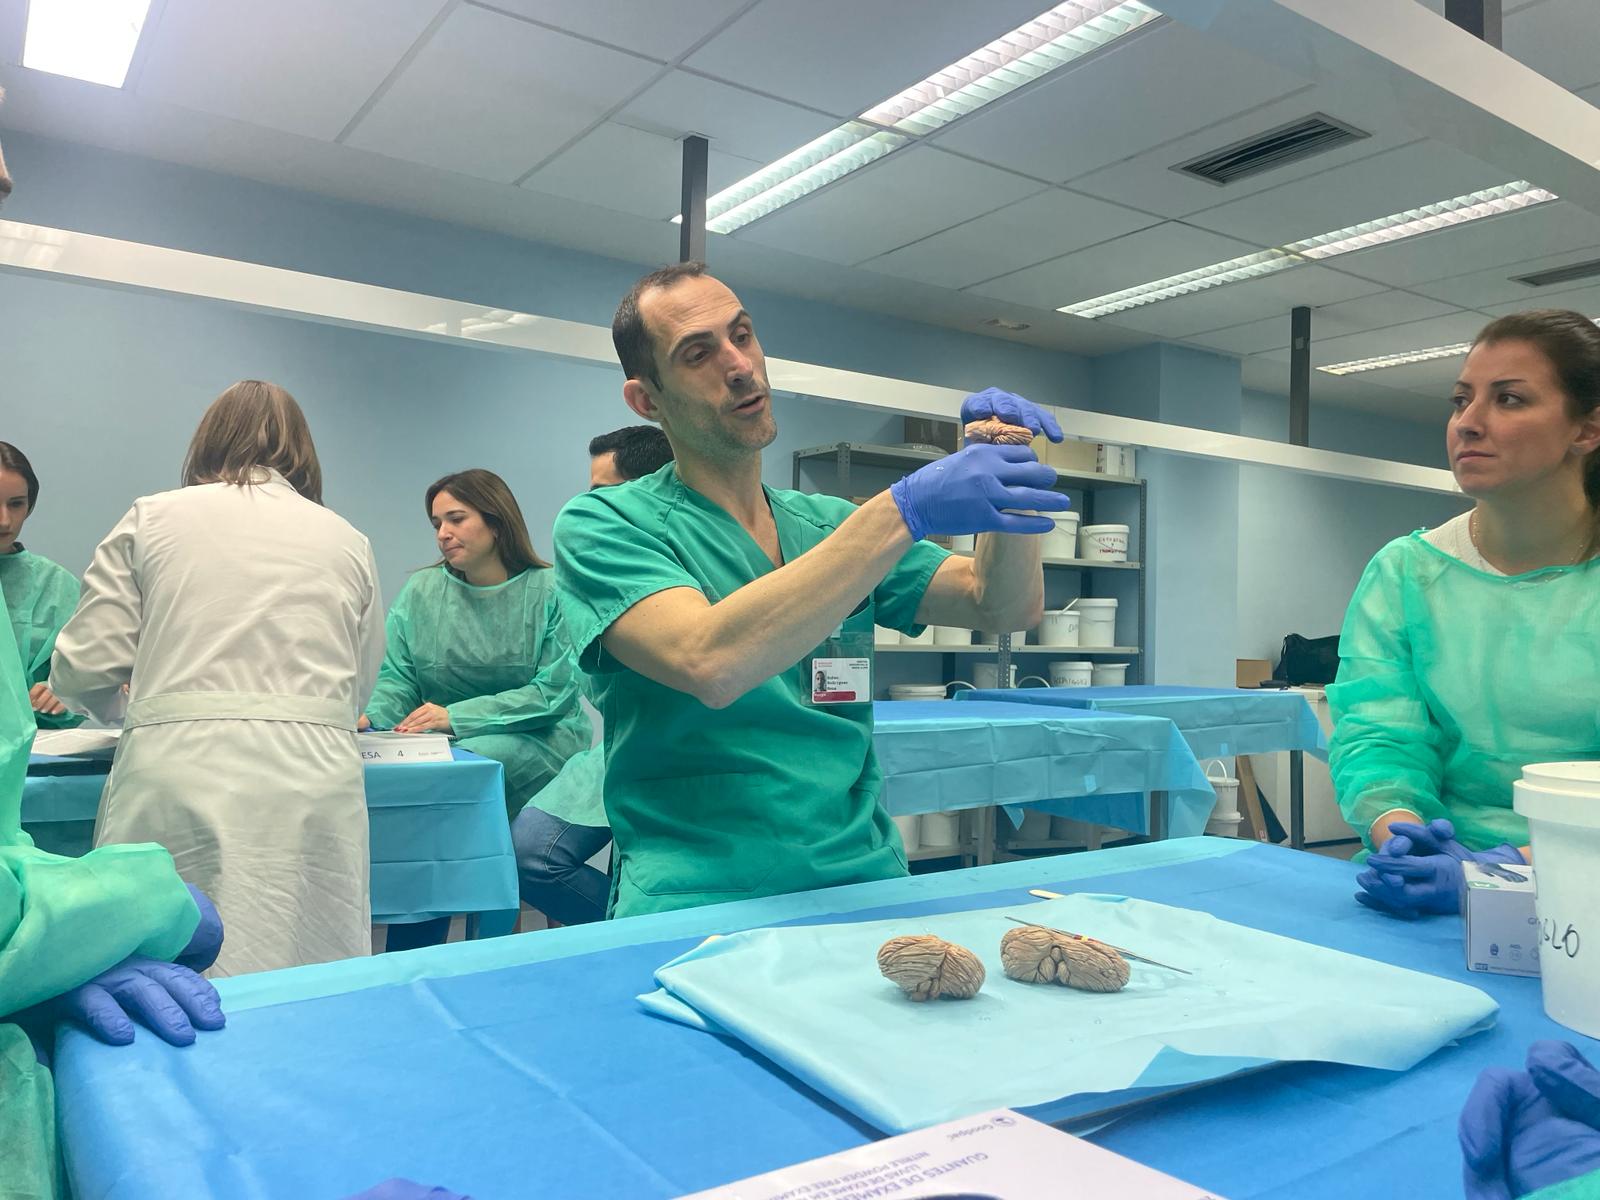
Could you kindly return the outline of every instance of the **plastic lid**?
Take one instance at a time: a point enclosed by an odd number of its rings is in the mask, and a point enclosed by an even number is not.
[[[1526,765],[1523,769],[1522,782],[1533,786],[1552,785],[1565,790],[1583,791],[1592,789],[1600,796],[1600,762],[1581,761],[1533,764]]]
[[[1120,532],[1127,533],[1131,527],[1125,524],[1103,524],[1099,525],[1084,526],[1082,532],[1086,533],[1107,532]]]
[[[1116,598],[1081,598],[1076,601],[1077,609],[1090,608],[1116,608],[1119,602]]]

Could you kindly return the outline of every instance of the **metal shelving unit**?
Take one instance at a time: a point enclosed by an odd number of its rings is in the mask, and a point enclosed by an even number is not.
[[[876,653],[911,653],[951,655],[944,673],[949,678],[956,656],[985,655],[997,657],[1000,686],[1010,685],[1012,655],[1022,656],[1071,654],[1084,657],[1113,656],[1130,658],[1128,682],[1145,682],[1143,650],[1146,639],[1147,484],[1143,479],[1058,470],[1056,490],[1082,493],[1081,526],[1096,524],[1096,500],[1111,492],[1137,491],[1137,527],[1131,532],[1136,545],[1133,561],[1110,563],[1078,559],[1046,558],[1043,564],[1052,571],[1072,571],[1080,574],[1079,595],[1087,599],[1103,594],[1095,589],[1097,580],[1111,581],[1135,573],[1135,640],[1133,645],[1106,647],[1012,646],[1010,634],[1001,634],[998,646],[901,645],[876,647]],[[793,487],[800,490],[803,463],[832,461],[836,472],[838,493],[848,497],[855,494],[851,481],[858,468],[878,468],[907,472],[946,456],[940,449],[839,442],[796,450],[793,455]]]

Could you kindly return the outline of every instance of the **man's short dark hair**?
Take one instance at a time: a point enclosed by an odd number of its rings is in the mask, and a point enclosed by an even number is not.
[[[651,272],[638,280],[620,302],[613,319],[612,332],[614,346],[621,365],[628,379],[647,379],[659,387],[660,381],[654,357],[654,346],[639,309],[639,302],[645,292],[655,288],[668,288],[685,279],[703,277],[708,271],[703,261],[687,261],[667,266]]]
[[[673,460],[674,456],[671,446],[664,432],[658,426],[645,424],[626,427],[593,438],[588,445],[591,458],[608,453],[614,453],[617,472],[628,482],[653,473]]]

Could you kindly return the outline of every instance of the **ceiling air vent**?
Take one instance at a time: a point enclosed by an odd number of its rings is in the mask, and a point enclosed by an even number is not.
[[[1369,136],[1366,132],[1334,120],[1322,114],[1313,115],[1275,128],[1174,166],[1173,170],[1221,186],[1325,152]]]
[[[1512,281],[1518,282],[1530,287],[1539,288],[1600,275],[1600,260],[1590,260],[1548,270],[1510,277]]]

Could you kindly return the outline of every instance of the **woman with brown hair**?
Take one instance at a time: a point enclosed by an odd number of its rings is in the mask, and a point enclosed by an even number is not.
[[[503,479],[488,470],[472,469],[445,476],[427,489],[425,502],[442,560],[410,577],[387,617],[387,652],[365,716],[372,725],[401,731],[454,733],[459,747],[502,762],[505,768],[508,818],[513,818],[592,738],[592,726],[579,705],[579,675],[562,625],[551,566],[535,553],[518,503]],[[448,922],[446,917],[407,925],[390,925],[388,936],[391,951],[442,942]]]
[[[181,876],[211,896],[230,934],[212,974],[231,975],[370,953],[368,826],[356,725],[382,658],[381,598],[368,539],[321,504],[321,470],[305,417],[289,393],[272,384],[246,380],[229,388],[208,408],[187,451],[181,489],[139,499],[95,551],[78,610],[57,639],[50,686],[70,706],[109,721],[119,715],[124,684],[128,689],[125,730],[101,804],[95,843],[157,842],[169,849]]]
[[[1525,862],[1528,823],[1512,809],[1512,785],[1529,762],[1600,759],[1600,488],[1600,328],[1576,311],[1541,310],[1500,317],[1478,334],[1453,390],[1447,440],[1451,469],[1474,508],[1440,527],[1395,540],[1373,557],[1352,601],[1341,638],[1339,679],[1327,690],[1336,723],[1329,756],[1343,814],[1377,853],[1360,878],[1363,904],[1399,915],[1457,911],[1462,860]]]

